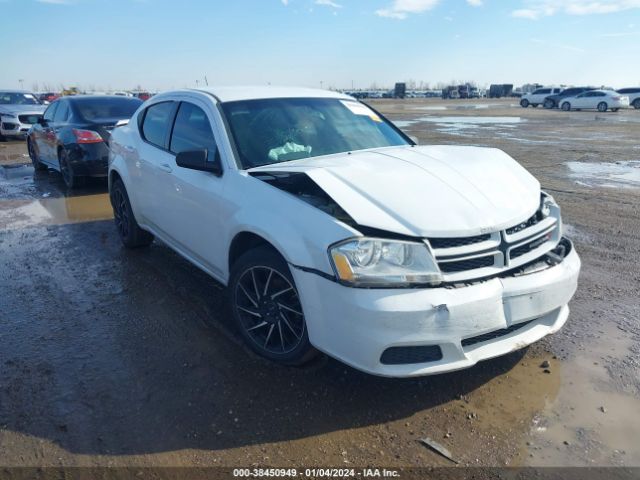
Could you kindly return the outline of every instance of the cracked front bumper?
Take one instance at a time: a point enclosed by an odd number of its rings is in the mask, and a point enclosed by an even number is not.
[[[310,341],[316,348],[353,367],[372,374],[395,377],[407,377],[440,373],[470,367],[479,361],[502,355],[524,347],[560,329],[567,319],[569,312],[568,303],[576,291],[581,263],[574,248],[559,264],[534,273],[514,277],[496,278],[461,288],[392,289],[360,289],[344,286],[315,274],[293,269],[293,273],[304,309]],[[434,346],[440,349],[442,358],[416,363],[392,364],[381,363],[382,354],[389,348]],[[485,337],[475,338],[484,334],[490,334]]]

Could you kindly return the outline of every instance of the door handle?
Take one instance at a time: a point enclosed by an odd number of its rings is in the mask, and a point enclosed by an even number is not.
[[[159,168],[165,172],[170,173],[172,172],[172,168],[169,164],[165,163],[160,165]]]

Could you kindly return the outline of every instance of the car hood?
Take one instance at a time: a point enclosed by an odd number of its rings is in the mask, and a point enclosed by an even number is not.
[[[507,228],[526,220],[538,209],[540,201],[540,183],[505,152],[496,149],[461,146],[403,146],[364,151],[299,160],[251,169],[250,173],[263,171],[280,172],[304,172],[313,180],[359,225],[412,236],[428,237],[471,236]]]
[[[45,110],[47,106],[41,105],[0,105],[0,113],[8,114],[12,115],[23,114],[42,114]]]

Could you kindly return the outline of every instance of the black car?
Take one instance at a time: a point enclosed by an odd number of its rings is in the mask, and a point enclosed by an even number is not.
[[[49,106],[40,120],[30,130],[27,136],[28,152],[35,168],[39,170],[50,168],[60,171],[67,186],[73,188],[79,185],[87,177],[99,177],[106,176],[108,172],[108,143],[110,133],[119,121],[128,120],[143,102],[137,98],[117,96],[71,96],[58,99]]]
[[[562,99],[578,95],[581,93],[595,89],[595,87],[570,87],[557,94],[546,97],[543,104],[545,108],[550,109],[554,108],[558,108],[560,104]]]

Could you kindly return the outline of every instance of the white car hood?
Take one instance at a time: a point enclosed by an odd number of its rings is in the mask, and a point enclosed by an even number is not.
[[[45,110],[47,106],[35,105],[0,105],[0,113],[9,115],[28,114],[42,114]]]
[[[360,225],[411,236],[428,237],[471,236],[511,227],[525,220],[535,213],[540,204],[540,183],[513,159],[501,150],[486,148],[459,146],[402,146],[306,159],[255,168],[250,171],[304,172],[312,179]]]

